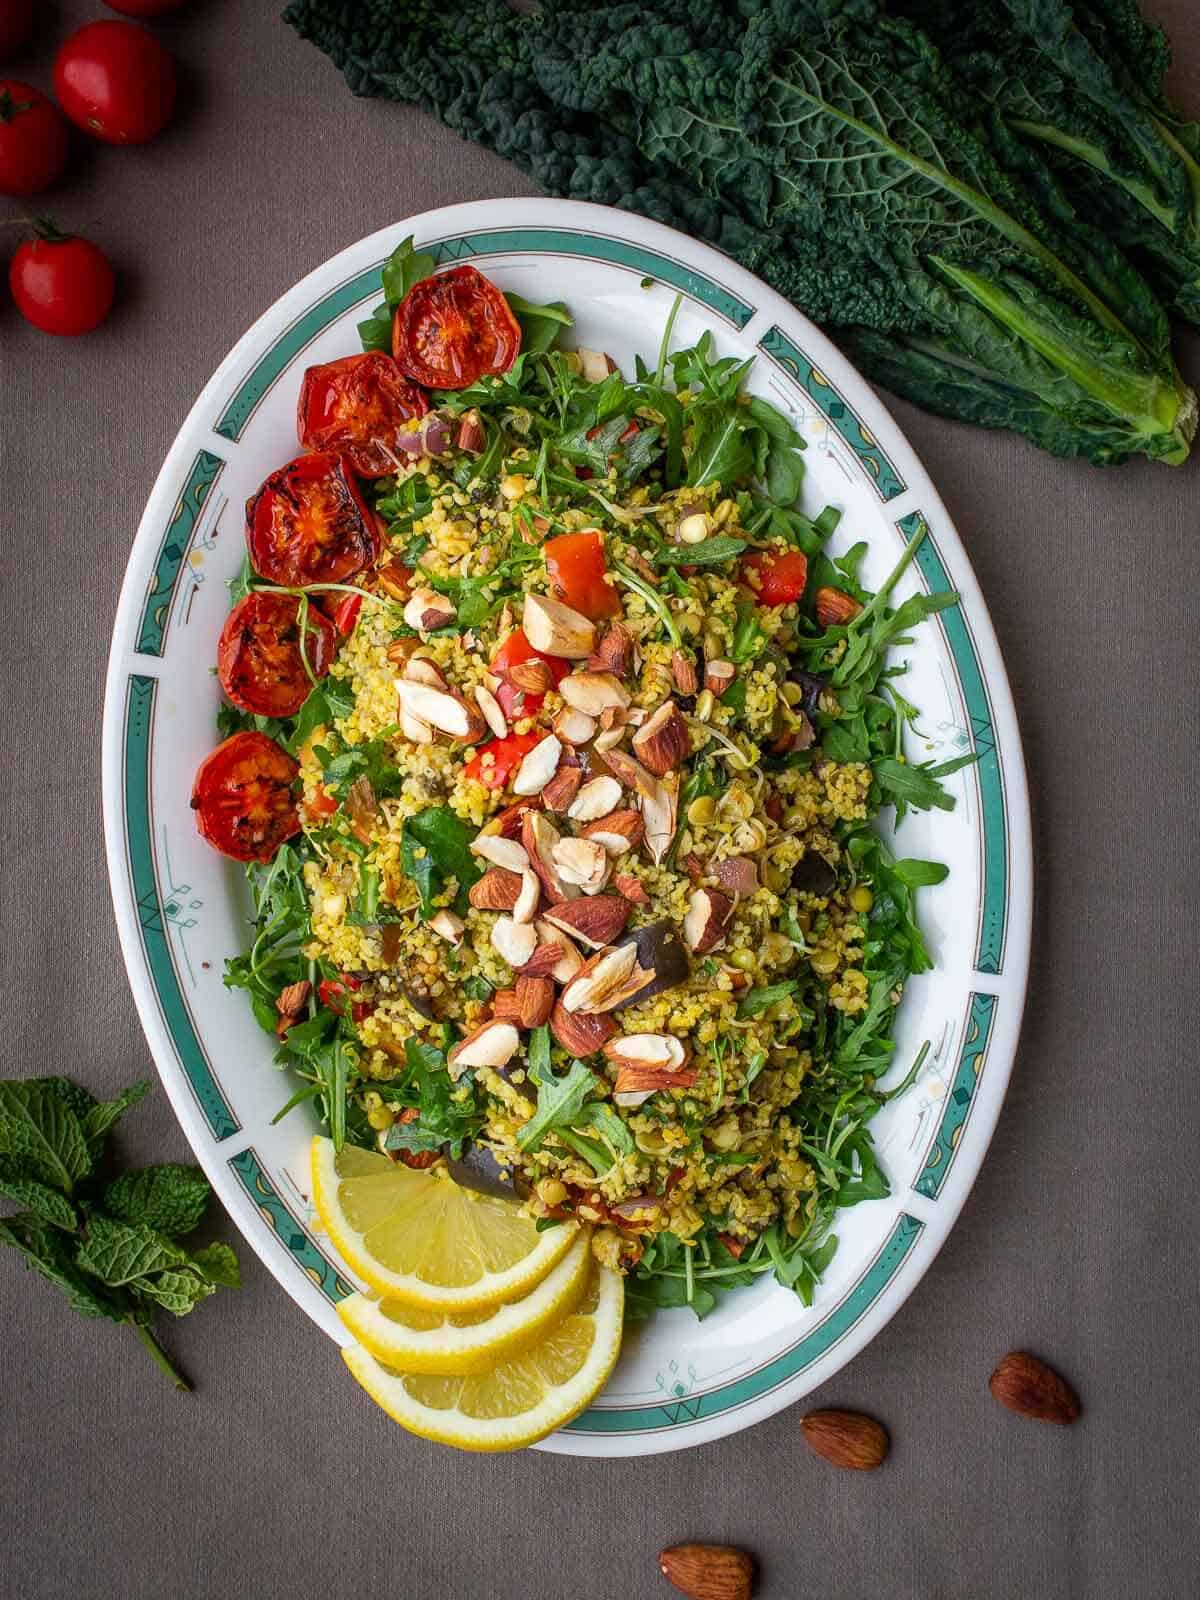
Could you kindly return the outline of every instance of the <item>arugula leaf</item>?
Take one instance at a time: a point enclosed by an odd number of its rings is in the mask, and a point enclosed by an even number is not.
[[[448,807],[432,807],[404,821],[401,840],[402,867],[418,889],[422,919],[427,919],[434,914],[436,896],[442,892],[448,879],[454,878],[458,887],[455,906],[464,905],[469,888],[482,876],[481,864],[468,848],[476,832]]]
[[[555,344],[563,329],[573,325],[573,319],[562,302],[538,305],[513,292],[507,292],[504,297],[520,324],[522,332],[521,349],[525,353],[547,351]]]
[[[484,1120],[471,1094],[464,1101],[454,1097],[469,1081],[464,1078],[456,1085],[448,1074],[446,1052],[415,1037],[405,1040],[406,1077],[404,1081],[404,1096],[417,1102],[420,1116],[414,1121],[393,1124],[386,1136],[386,1148],[418,1152],[443,1151],[456,1159],[460,1157],[464,1147],[477,1133]]]
[[[574,1060],[566,1077],[556,1078],[549,1071],[537,1077],[539,1103],[533,1116],[516,1135],[517,1146],[524,1151],[538,1149],[547,1134],[557,1128],[570,1128],[580,1117],[585,1099],[599,1086],[596,1078],[580,1061]]]
[[[910,888],[940,884],[948,877],[949,869],[945,864],[922,860],[908,858],[895,861],[892,865],[892,870],[900,881]]]
[[[30,1167],[39,1179],[69,1196],[77,1183],[90,1172],[93,1162],[85,1133],[85,1126],[60,1096],[34,1083],[0,1079],[0,1157],[10,1157]]]
[[[742,1018],[750,1018],[760,1015],[772,1006],[796,993],[799,988],[799,980],[791,979],[768,986],[748,991],[742,998],[738,1007],[738,1015]]]
[[[618,1155],[632,1155],[636,1148],[635,1142],[626,1125],[609,1104],[603,1101],[593,1101],[584,1106],[575,1125],[577,1127],[593,1127]]]
[[[100,1203],[107,1214],[119,1221],[143,1225],[173,1235],[191,1232],[200,1224],[212,1192],[207,1179],[198,1167],[175,1164],[165,1164],[126,1172],[103,1187]]]
[[[746,541],[729,536],[715,536],[691,545],[666,546],[653,555],[654,564],[662,566],[693,565],[700,566],[722,564],[741,554],[747,547]]]
[[[974,752],[939,764],[910,764],[888,757],[874,762],[872,769],[886,800],[891,800],[896,806],[898,816],[902,816],[908,808],[923,810],[934,808],[948,811],[954,809],[956,799],[946,791],[938,780],[972,763],[977,759]]]

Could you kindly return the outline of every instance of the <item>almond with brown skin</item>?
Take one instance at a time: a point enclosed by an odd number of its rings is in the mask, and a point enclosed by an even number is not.
[[[736,676],[736,668],[732,662],[719,658],[715,658],[705,663],[705,686],[717,699],[730,688]]]
[[[875,1420],[859,1413],[833,1409],[812,1411],[801,1419],[801,1426],[805,1440],[816,1453],[838,1467],[855,1470],[874,1470],[882,1464],[888,1454],[889,1442],[886,1430]]]
[[[634,904],[644,905],[650,903],[650,897],[644,886],[639,879],[631,874],[619,874],[614,875],[613,887],[625,898]]]
[[[634,650],[634,637],[624,623],[616,622],[607,630],[598,643],[595,652],[587,661],[587,669],[593,672],[610,673],[618,677],[628,676],[633,664]]]
[[[519,970],[519,974],[533,978],[552,977],[556,969],[563,960],[565,945],[557,943],[547,943],[538,945],[530,959]]]
[[[553,982],[548,976],[530,976],[523,974],[517,976],[515,991],[518,1008],[517,1026],[528,1031],[541,1026],[548,1021],[555,1004],[555,990]]]
[[[558,813],[565,813],[573,802],[583,782],[584,772],[581,766],[561,766],[555,775],[542,791],[541,796],[542,805],[547,810]]]
[[[553,674],[545,662],[536,658],[521,662],[509,668],[508,674],[513,684],[526,693],[542,696],[554,686]]]
[[[276,999],[276,1008],[281,1016],[296,1016],[307,1003],[311,989],[311,983],[307,980],[301,980],[285,987]]]
[[[468,896],[470,905],[476,909],[510,912],[515,907],[523,885],[521,875],[502,867],[495,866],[490,868],[471,886]]]
[[[569,1013],[559,1000],[555,1005],[549,1020],[552,1035],[561,1048],[574,1057],[584,1058],[598,1051],[617,1031],[617,1026],[611,1017],[602,1014],[586,1015]]]
[[[621,896],[599,894],[553,905],[544,912],[544,920],[593,949],[599,949],[614,942],[625,927],[631,910],[630,903]]]
[[[689,896],[688,907],[683,924],[683,939],[693,954],[704,954],[718,946],[723,940],[726,927],[733,910],[733,902],[724,894],[715,890],[696,888]]]
[[[676,691],[684,696],[694,695],[697,691],[698,683],[696,668],[691,658],[682,651],[677,650],[673,654],[671,660],[672,675]]]
[[[492,1016],[490,1020],[508,1022],[520,1026],[521,1007],[515,988],[496,990],[492,1000]]]
[[[626,808],[613,811],[584,825],[581,831],[582,837],[598,840],[611,855],[618,856],[638,846],[644,835],[644,823],[640,812]]]
[[[647,770],[660,777],[674,770],[685,760],[691,749],[690,733],[686,720],[673,700],[666,700],[633,736],[632,744],[633,752]]]
[[[844,625],[853,620],[863,609],[862,604],[844,591],[832,586],[824,586],[816,590],[814,598],[816,620],[821,627]]]
[[[1008,1354],[1000,1362],[991,1376],[989,1387],[994,1398],[1009,1409],[1024,1417],[1060,1425],[1070,1424],[1078,1418],[1081,1408],[1077,1395],[1061,1376],[1042,1361],[1028,1353],[1019,1351]]]
[[[663,1549],[659,1558],[660,1571],[673,1587],[691,1600],[750,1600],[753,1586],[753,1562],[748,1554],[731,1546],[689,1543]]]

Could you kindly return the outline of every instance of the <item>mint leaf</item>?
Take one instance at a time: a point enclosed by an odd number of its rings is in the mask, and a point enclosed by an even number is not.
[[[69,1195],[77,1182],[90,1172],[94,1160],[85,1135],[85,1126],[60,1096],[36,1083],[0,1080],[0,1157],[8,1156],[33,1168],[38,1178]]]
[[[126,1310],[122,1304],[104,1291],[101,1285],[81,1271],[72,1259],[70,1242],[67,1236],[37,1217],[19,1215],[0,1219],[0,1242],[18,1249],[38,1273],[61,1290],[77,1313],[90,1318],[104,1318],[118,1322],[125,1320]]]
[[[0,1194],[22,1206],[40,1220],[67,1231],[74,1231],[77,1225],[75,1209],[60,1191],[23,1174],[14,1162],[2,1162],[0,1166]]]
[[[96,1104],[84,1119],[84,1131],[94,1161],[98,1159],[110,1130],[130,1108],[141,1101],[149,1090],[149,1083],[143,1079],[132,1084],[113,1100]]]
[[[167,1269],[153,1277],[136,1279],[130,1286],[135,1293],[177,1316],[187,1315],[198,1302],[216,1292],[216,1284],[195,1273]]]
[[[79,1248],[76,1259],[79,1265],[111,1287],[120,1287],[154,1272],[189,1263],[188,1253],[163,1234],[145,1226],[121,1222],[97,1212],[89,1217],[85,1236]]]
[[[476,832],[448,807],[431,807],[404,821],[401,843],[402,868],[417,887],[421,903],[421,916],[427,919],[434,912],[434,900],[442,891],[448,878],[454,878],[458,888],[456,903],[464,902],[468,891],[483,873],[481,864],[468,848]]]
[[[236,1254],[228,1244],[217,1241],[192,1252],[192,1264],[214,1285],[231,1288],[241,1288],[240,1268]]]
[[[190,1233],[201,1221],[211,1193],[208,1181],[201,1170],[194,1166],[167,1164],[127,1172],[105,1186],[101,1193],[100,1204],[108,1215],[120,1221],[143,1225],[173,1236]]]
[[[538,1105],[533,1117],[521,1128],[516,1138],[517,1146],[523,1150],[538,1149],[547,1134],[556,1127],[569,1127],[579,1118],[585,1099],[598,1085],[598,1080],[580,1061],[574,1060],[566,1076],[558,1079],[551,1074],[538,1078]]]

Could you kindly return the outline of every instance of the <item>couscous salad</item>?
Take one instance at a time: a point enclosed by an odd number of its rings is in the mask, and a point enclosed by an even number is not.
[[[440,271],[406,242],[383,269],[384,304],[360,327],[364,352],[308,369],[299,400],[300,455],[271,475],[247,505],[248,556],[218,648],[224,742],[201,765],[191,801],[203,836],[246,865],[255,910],[245,952],[227,964],[294,1081],[285,1109],[313,1101],[329,1135],[313,1144],[314,1202],[333,1243],[373,1292],[345,1302],[355,1375],[406,1426],[472,1448],[502,1448],[538,1437],[588,1403],[616,1358],[621,1318],[675,1305],[706,1314],[720,1295],[770,1272],[807,1302],[836,1247],[837,1210],[889,1192],[870,1137],[871,1118],[917,1071],[893,1058],[892,1023],[907,980],[931,966],[914,914],[914,891],[945,876],[939,864],[894,858],[874,826],[883,808],[950,808],[940,768],[905,758],[905,733],[916,717],[889,652],[955,594],[891,599],[920,535],[874,594],[858,581],[865,545],[825,554],[838,512],[801,513],[802,440],[784,414],[742,389],[748,364],[718,357],[710,337],[676,350],[671,312],[658,349],[623,373],[603,351],[571,348],[571,311],[506,295],[469,265]]]

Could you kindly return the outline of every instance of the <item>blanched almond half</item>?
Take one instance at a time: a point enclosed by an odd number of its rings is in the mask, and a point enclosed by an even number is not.
[[[471,843],[469,847],[472,853],[493,864],[520,873],[530,865],[529,857],[523,844],[515,839],[506,838],[498,834],[480,833]]]
[[[566,814],[574,821],[585,823],[604,817],[613,811],[620,801],[622,791],[620,783],[611,776],[600,776],[590,780],[581,787]]]
[[[435,738],[434,730],[431,725],[401,705],[398,720],[401,733],[412,742],[423,745],[433,743]]]
[[[557,947],[559,954],[556,962],[547,973],[560,984],[568,983],[583,966],[583,958],[577,948],[563,932],[542,919],[538,919],[535,924],[539,942],[538,948]]]
[[[480,684],[475,687],[474,694],[475,700],[491,731],[498,738],[505,738],[508,733],[508,725],[501,706],[489,689]]]
[[[491,1020],[485,1023],[451,1050],[448,1057],[448,1068],[453,1079],[470,1067],[502,1067],[517,1053],[520,1042],[518,1030],[511,1022]]]
[[[438,936],[455,946],[461,944],[465,931],[465,925],[462,919],[447,909],[441,909],[430,919],[429,926]]]
[[[649,792],[641,795],[640,806],[645,828],[646,844],[655,865],[660,864],[668,852],[676,832],[679,783],[679,772],[671,772],[659,780],[651,780],[653,786]]]
[[[524,924],[532,922],[539,903],[541,887],[538,877],[530,868],[521,873],[521,888],[516,901],[512,908],[512,917],[515,923]]]
[[[553,861],[559,875],[566,883],[579,885],[587,895],[597,893],[603,886],[609,871],[609,857],[603,845],[596,841],[583,838],[563,838],[554,846]]]
[[[559,693],[568,706],[591,717],[598,717],[606,711],[622,710],[630,704],[630,692],[616,676],[610,673],[592,672],[586,670],[565,676],[558,685]]]
[[[431,725],[435,729],[457,739],[467,739],[484,722],[481,717],[476,725],[475,716],[465,701],[453,693],[405,678],[395,681],[403,710]]]
[[[403,675],[406,680],[447,691],[448,686],[445,678],[433,661],[424,656],[413,656],[406,662]]]
[[[592,653],[596,638],[595,626],[587,617],[549,596],[529,594],[525,596],[522,618],[522,628],[530,645],[539,652],[574,660],[584,659]]]
[[[523,759],[512,782],[513,792],[519,795],[531,795],[540,793],[555,773],[562,750],[561,742],[552,734],[542,739]]]
[[[604,1046],[603,1054],[616,1065],[624,1062],[651,1067],[655,1066],[669,1069],[674,1063],[674,1055],[671,1049],[672,1043],[679,1047],[679,1064],[682,1064],[682,1049],[678,1041],[669,1036],[655,1033],[642,1033],[619,1036]]]
[[[702,954],[712,950],[722,942],[727,924],[733,911],[733,903],[724,893],[699,887],[690,894],[683,925],[683,939],[693,953]]]
[[[503,916],[498,918],[491,931],[491,942],[502,958],[514,968],[520,968],[531,958],[537,945],[537,935],[532,923],[516,923],[511,917]]]
[[[587,743],[596,733],[596,723],[594,719],[569,706],[563,707],[556,715],[552,724],[552,730],[563,742],[576,746]]]

